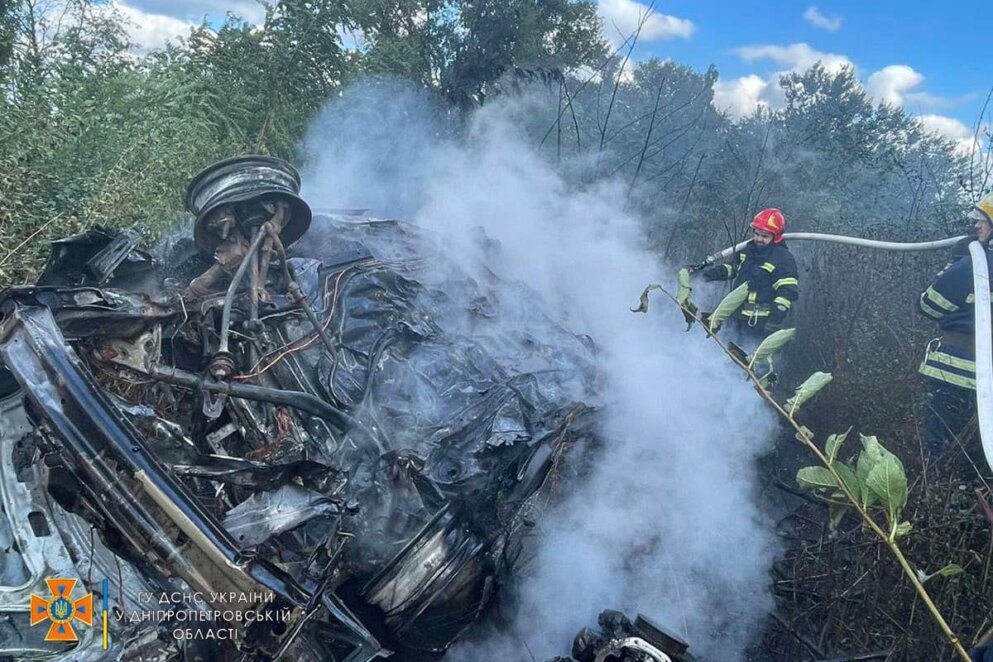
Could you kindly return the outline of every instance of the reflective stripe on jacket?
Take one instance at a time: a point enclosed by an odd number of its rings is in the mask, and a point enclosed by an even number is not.
[[[930,342],[918,371],[927,377],[972,390],[976,389],[976,372],[974,358],[974,299],[971,255],[966,254],[940,272],[922,294],[919,300],[919,308],[923,314],[936,321],[943,336]],[[987,249],[987,260],[993,272],[993,255]]]
[[[923,362],[919,368],[919,372],[927,377],[972,390],[976,390],[976,369],[972,352],[960,347],[943,346],[938,338],[929,343]]]

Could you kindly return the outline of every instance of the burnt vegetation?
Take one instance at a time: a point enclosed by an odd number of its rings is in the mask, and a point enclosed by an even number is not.
[[[963,153],[901,110],[870,99],[850,68],[831,72],[820,65],[782,79],[786,106],[736,120],[713,106],[717,70],[699,71],[672,61],[630,59],[636,33],[617,51],[605,44],[592,2],[361,0],[353,2],[282,0],[272,3],[258,27],[231,16],[216,31],[205,24],[163,49],[135,54],[128,42],[124,17],[100,2],[65,0],[56,8],[34,0],[0,1],[0,287],[34,281],[42,271],[51,241],[97,227],[131,228],[153,241],[184,218],[181,192],[192,175],[215,160],[250,151],[307,163],[300,145],[307,128],[327,101],[361,80],[396,76],[424,88],[446,109],[438,123],[457,136],[470,112],[501,97],[519,97],[519,120],[536,148],[577,189],[618,181],[616,206],[643,219],[645,241],[665,264],[686,264],[740,240],[756,210],[775,205],[785,212],[792,231],[817,231],[896,241],[919,241],[966,233],[961,221],[969,204],[993,188],[993,145],[980,130],[972,153]],[[794,247],[801,273],[802,297],[792,314],[798,337],[785,353],[784,382],[820,369],[834,374],[834,383],[805,408],[800,420],[820,439],[847,427],[878,436],[905,464],[911,485],[905,513],[915,526],[902,545],[910,561],[926,575],[955,563],[961,574],[929,576],[927,586],[949,623],[968,646],[993,628],[993,514],[989,472],[972,430],[953,464],[937,467],[926,464],[918,423],[923,406],[916,368],[933,327],[915,311],[915,300],[947,254],[882,254],[821,244]],[[809,463],[790,432],[762,464],[764,494],[785,550],[768,578],[777,607],[748,653],[753,660],[933,660],[949,658],[950,646],[880,542],[849,514],[831,531],[827,503],[795,486],[796,468]],[[149,426],[170,407],[195,422],[192,406],[168,390],[94,369],[95,377],[122,399],[150,404]],[[361,279],[390,278],[368,265],[322,275],[321,293],[332,305],[338,288],[361,287]],[[260,373],[303,332],[298,329],[247,362]],[[200,342],[190,325],[171,329],[170,349]],[[422,512],[402,529],[406,536],[426,523]],[[275,420],[287,436],[301,424]],[[563,406],[559,422],[567,428],[574,414]],[[363,35],[358,45],[342,43],[349,32]],[[363,566],[355,574],[371,580],[374,569]],[[403,457],[390,470],[403,474]]]

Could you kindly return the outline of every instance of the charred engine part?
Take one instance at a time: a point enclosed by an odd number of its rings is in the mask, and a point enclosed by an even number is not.
[[[335,353],[335,346],[323,325],[317,317],[313,309],[310,305],[300,285],[296,282],[293,268],[287,265],[289,286],[288,287],[288,293],[292,301],[301,307],[321,339],[326,349],[331,353]],[[284,264],[286,263],[284,253]]]
[[[219,347],[218,354],[229,354],[228,340],[230,328],[231,312],[234,296],[237,291],[252,260],[262,243],[270,234],[261,226],[254,229],[254,235],[247,252],[242,259],[232,278],[224,298]],[[231,373],[221,374],[217,372],[216,367],[211,365],[211,373],[218,379],[226,378]]]
[[[366,439],[372,443],[378,455],[386,452],[383,442],[368,428],[345,412],[338,409],[317,397],[305,392],[281,390],[247,384],[216,381],[174,368],[153,365],[137,369],[145,373],[151,378],[205,392],[214,393],[249,400],[263,401],[294,408],[318,417],[342,430],[353,430],[360,431]]]
[[[222,270],[229,271],[235,261],[227,256],[239,256],[223,300],[218,348],[211,359],[207,370],[215,379],[224,380],[232,376],[236,367],[229,345],[232,309],[235,297],[247,274],[249,278],[249,323],[257,322],[259,298],[264,292],[261,286],[266,280],[272,252],[276,251],[283,269],[285,287],[292,301],[300,305],[329,349],[330,341],[291,275],[283,242],[293,243],[312,221],[309,206],[295,195],[299,192],[299,176],[289,164],[265,157],[242,157],[212,166],[198,175],[188,189],[188,206],[197,216],[194,236],[201,247],[212,249]],[[187,294],[205,296],[220,277],[219,269],[214,265],[189,285]],[[222,401],[205,403],[204,413],[214,419],[220,415]],[[240,250],[247,237],[251,238],[246,251]]]
[[[577,635],[573,643],[572,656],[568,658],[557,657],[548,662],[695,662],[696,658],[688,652],[689,645],[676,635],[664,629],[640,613],[632,623],[622,612],[608,609],[601,612],[598,618],[599,630],[584,627]]]

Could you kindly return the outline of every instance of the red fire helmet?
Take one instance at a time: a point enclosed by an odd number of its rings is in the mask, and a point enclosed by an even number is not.
[[[783,239],[783,235],[786,225],[785,219],[781,211],[775,208],[769,208],[761,211],[754,217],[751,223],[751,227],[760,230],[774,234],[774,243],[780,243]]]

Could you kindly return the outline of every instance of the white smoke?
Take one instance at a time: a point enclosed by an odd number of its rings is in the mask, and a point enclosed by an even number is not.
[[[528,283],[573,332],[589,334],[596,343],[604,380],[602,432],[611,441],[587,482],[540,522],[541,544],[536,560],[520,579],[520,607],[515,624],[498,635],[456,647],[448,657],[459,660],[547,658],[568,653],[575,632],[593,624],[603,608],[642,613],[689,640],[692,651],[709,659],[737,660],[770,606],[767,569],[775,553],[770,528],[753,501],[757,491],[754,460],[771,445],[776,422],[738,370],[700,332],[685,333],[680,312],[657,298],[648,316],[629,312],[647,282],[672,283],[675,269],[663,266],[644,248],[638,220],[622,212],[624,188],[605,182],[579,190],[567,184],[517,129],[522,100],[504,99],[477,112],[459,140],[446,128],[445,115],[417,92],[379,83],[353,90],[334,102],[313,127],[306,144],[311,158],[302,194],[316,207],[369,207],[375,215],[402,215],[445,236],[467,270],[479,269],[483,256],[471,248],[473,228],[481,227],[502,246],[487,265],[504,278]]]

